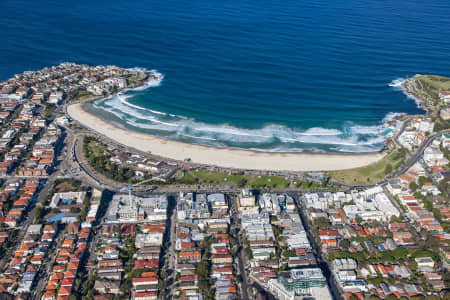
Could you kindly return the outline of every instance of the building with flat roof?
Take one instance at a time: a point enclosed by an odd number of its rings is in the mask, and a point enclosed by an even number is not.
[[[116,194],[112,199],[107,212],[107,219],[111,222],[116,222],[121,223],[125,222],[146,221],[164,221],[167,217],[167,208],[168,204],[167,195],[156,195],[144,197],[140,197],[129,194]]]
[[[332,299],[324,276],[319,268],[306,268],[304,269],[293,269],[289,271],[284,271],[280,272],[278,278],[269,280],[268,285],[269,289],[281,299],[286,300],[290,300],[299,299],[299,297],[312,296],[312,297],[320,295],[321,299]]]
[[[280,272],[277,280],[289,291],[294,291],[296,295],[309,295],[311,287],[323,287],[327,285],[326,280],[319,268],[308,268],[304,269],[293,269],[289,271]]]

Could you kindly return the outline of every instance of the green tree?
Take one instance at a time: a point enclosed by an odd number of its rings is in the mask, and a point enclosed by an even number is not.
[[[236,183],[237,186],[241,188],[245,187],[247,183],[247,179],[244,177],[242,177],[238,179]]]
[[[429,234],[426,240],[426,244],[429,249],[430,249],[434,252],[439,252],[440,244],[440,239]]]
[[[422,186],[427,182],[428,182],[428,178],[423,176],[420,176],[418,180],[419,185]]]
[[[324,217],[321,217],[314,220],[314,224],[317,228],[322,229],[326,229],[328,228],[330,224],[329,219]]]
[[[384,172],[386,175],[391,173],[393,170],[392,164],[388,163],[385,167]]]
[[[289,249],[291,250],[285,250],[283,253],[283,255],[285,258],[294,257],[296,256],[296,251],[293,249]]]
[[[418,186],[416,182],[412,182],[409,184],[409,188],[414,192],[418,189]]]
[[[40,205],[39,204],[36,208],[36,209],[34,213],[34,219],[36,223],[40,221],[43,215],[43,213],[44,211],[42,206]]]
[[[339,246],[345,249],[348,249],[350,246],[350,241],[346,239],[344,239],[339,242]]]

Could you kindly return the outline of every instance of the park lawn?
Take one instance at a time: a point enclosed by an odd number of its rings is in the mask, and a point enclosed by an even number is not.
[[[134,166],[129,164],[125,164],[122,166],[118,166],[109,160],[113,155],[111,151],[109,151],[106,145],[96,139],[92,137],[85,137],[83,141],[83,151],[84,155],[93,169],[107,177],[118,182],[123,182],[132,183],[136,182],[136,178],[134,176]]]
[[[443,104],[439,97],[439,91],[446,91],[450,90],[450,78],[442,76],[434,75],[415,75],[412,79],[415,83],[414,85],[410,84],[409,87],[413,89],[413,93],[422,98],[426,100],[426,106],[434,110],[439,108]]]
[[[93,140],[89,142],[88,147],[93,157],[97,157],[105,155],[105,153],[110,154],[108,150],[106,145],[97,141],[98,140]]]
[[[218,184],[233,183],[239,187],[243,187],[247,186],[251,188],[284,188],[289,186],[291,180],[288,180],[283,177],[275,176],[253,175],[230,174],[225,172],[214,172],[202,169],[196,169],[191,171],[193,175],[199,179],[199,184]]]
[[[79,101],[91,99],[94,97],[100,97],[98,96],[97,96],[84,89],[82,90],[76,91],[71,93],[68,97],[69,101]]]
[[[345,170],[328,172],[327,174],[331,179],[335,179],[348,184],[372,184],[382,179],[391,173],[400,164],[404,161],[405,157],[399,150],[393,150],[387,155],[377,163],[364,167],[360,168]],[[385,171],[388,164],[392,165],[392,171],[387,174]]]
[[[194,184],[196,183],[196,179],[194,177],[190,172],[186,171],[184,171],[176,178],[176,182],[180,184]]]
[[[76,98],[76,100],[81,100],[79,101],[83,100],[90,99],[95,96],[95,95],[85,90],[83,90],[79,92]]]
[[[437,98],[440,90],[447,91],[445,90],[450,90],[450,78],[448,77],[441,76],[435,75],[420,75],[415,77],[415,79],[420,81],[420,82],[424,84],[425,91],[430,93],[431,94]]]
[[[196,169],[192,171],[193,175],[199,179],[199,184],[222,184],[226,183],[231,182],[239,186],[244,186],[246,181],[246,176],[237,174],[229,174],[225,172],[214,172],[202,169]]]
[[[263,188],[285,188],[289,186],[290,184],[290,180],[283,178],[285,177],[275,176],[271,176],[253,175],[249,175],[248,180],[248,186],[249,186],[256,189]]]
[[[72,179],[60,179],[55,182],[54,191],[57,193],[75,191],[79,191],[80,189],[79,183]]]

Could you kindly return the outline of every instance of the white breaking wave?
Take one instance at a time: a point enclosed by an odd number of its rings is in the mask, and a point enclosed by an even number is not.
[[[153,110],[141,107],[137,105],[135,105],[127,101],[127,99],[134,97],[131,95],[118,94],[117,96],[119,100],[120,101],[124,104],[126,105],[140,110],[152,112],[152,113],[162,115],[169,115],[169,114]]]
[[[318,136],[316,135],[323,136],[331,136],[338,135],[342,134],[342,132],[336,129],[329,129],[318,127],[315,127],[308,129],[304,132],[300,133],[302,135],[307,135]]]
[[[179,135],[195,139],[202,139],[212,141],[216,141],[216,139],[215,138],[205,137],[201,137],[193,135],[188,135],[190,134],[182,133],[184,134],[179,134]]]
[[[162,124],[168,126],[177,126],[169,122],[165,122],[150,114],[141,113],[142,109],[140,108],[134,108],[130,103],[123,99],[123,95],[117,95],[114,97],[110,98],[106,101],[102,102],[108,106],[102,107],[97,104],[96,107],[99,108],[104,109],[116,115],[116,116],[126,122],[128,118],[131,117],[145,121],[150,121],[155,123]]]
[[[245,145],[255,149],[273,152],[298,151],[314,151],[318,152],[331,150],[345,152],[370,152],[379,150],[384,146],[385,138],[379,134],[386,128],[386,122],[400,114],[390,112],[383,120],[382,124],[371,126],[366,126],[347,123],[340,129],[315,127],[307,129],[296,129],[280,125],[270,124],[263,127],[254,129],[240,128],[227,124],[209,124],[183,116],[166,113],[139,106],[128,101],[135,95],[126,92],[126,91],[95,103],[95,107],[109,112],[113,114],[124,123],[143,130],[149,130],[170,138],[194,141],[199,140],[209,145]],[[138,91],[152,87],[160,86],[164,76],[156,71],[152,70],[153,75],[144,86],[132,90]],[[400,87],[404,79],[393,80],[389,85],[395,88]]]
[[[406,92],[405,88],[403,87],[403,83],[406,82],[407,79],[403,78],[399,78],[392,81],[392,82],[388,84],[389,86],[402,91],[406,96],[414,101],[419,109],[426,110],[422,103],[422,100],[415,97],[411,94]]]
[[[117,96],[118,100],[124,104],[137,109],[141,110],[145,110],[146,109],[139,106],[132,104],[127,101],[127,99],[132,97],[131,95],[127,95],[119,93]]]
[[[135,91],[140,91],[153,87],[161,86],[160,85],[164,78],[164,75],[156,70],[150,70],[143,68],[135,67],[133,68],[129,68],[129,70],[134,70],[139,71],[146,72],[150,73],[149,77],[150,76],[144,84],[138,87],[132,89],[126,90],[123,91],[125,92],[130,90]]]
[[[392,112],[388,113],[383,119],[382,122],[383,124],[391,121],[395,119],[396,118],[406,115],[405,113],[399,113]]]
[[[369,126],[355,125],[351,126],[350,131],[351,134],[353,135],[357,134],[362,135],[376,135],[383,131],[385,129],[385,125],[383,123],[382,125],[374,126]]]
[[[407,80],[404,78],[397,78],[399,79],[395,79],[391,81],[391,83],[387,84],[391,87],[399,87],[401,88],[403,83]]]
[[[303,146],[298,144],[319,145],[335,145],[337,150],[349,152],[351,148],[361,147],[361,150],[352,150],[352,152],[369,152],[381,149],[384,144],[384,138],[378,134],[386,127],[382,125],[374,126],[347,125],[341,130],[337,129],[316,127],[303,130],[289,128],[281,125],[269,125],[256,129],[239,128],[228,124],[213,125],[180,116],[169,114],[145,108],[132,104],[128,100],[132,95],[120,94],[97,103],[96,107],[112,113],[124,122],[134,127],[146,130],[155,130],[161,132],[166,136],[176,139],[184,138],[204,140],[213,145],[240,144],[270,144],[275,146],[267,151],[302,151]],[[305,145],[305,149],[314,147]]]

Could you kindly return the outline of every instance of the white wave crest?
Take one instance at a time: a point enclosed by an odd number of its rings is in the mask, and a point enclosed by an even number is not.
[[[161,134],[169,138],[185,140],[212,145],[243,145],[253,147],[259,150],[275,152],[286,151],[319,151],[370,152],[379,150],[384,146],[385,138],[379,134],[387,127],[385,123],[400,115],[396,113],[388,113],[381,124],[372,126],[365,126],[346,122],[341,128],[330,128],[314,127],[306,129],[297,129],[275,124],[270,124],[263,127],[254,129],[240,128],[227,124],[209,124],[183,116],[171,114],[154,110],[134,104],[128,101],[135,95],[123,92],[96,102],[93,107],[107,111],[113,114],[124,123],[143,130],[149,130],[154,134]],[[152,76],[145,85],[134,90],[141,90],[160,85],[163,75],[152,69],[152,74],[160,74]],[[403,79],[398,79],[391,82],[389,86],[402,88]]]
[[[310,128],[299,134],[303,135],[320,136],[333,136],[342,134],[342,132],[336,129],[329,129],[318,127],[312,127],[314,128]]]
[[[401,88],[403,84],[407,79],[403,78],[399,78],[392,80],[388,85],[391,87],[398,87],[396,88],[400,87]]]
[[[153,70],[149,70],[145,68],[139,67],[135,67],[131,68],[126,69],[128,70],[139,71],[144,72],[148,74],[148,78],[144,83],[144,84],[138,87],[130,89],[126,89],[122,91],[124,92],[131,91],[141,91],[149,88],[154,87],[160,86],[161,83],[164,78],[164,75],[156,70],[152,69]]]
[[[352,135],[358,134],[361,135],[376,135],[383,131],[384,127],[385,129],[384,123],[383,125],[375,126],[369,126],[355,125],[350,127],[350,131]]]
[[[393,121],[395,119],[400,118],[406,115],[407,114],[403,113],[390,112],[383,118],[382,123],[387,123]]]
[[[155,130],[159,132],[164,132],[164,135],[176,139],[188,138],[201,144],[202,140],[211,145],[237,144],[258,145],[269,144],[274,146],[266,151],[301,151],[305,149],[316,149],[311,145],[334,145],[340,149],[346,149],[362,147],[363,152],[380,150],[384,144],[384,137],[378,135],[384,127],[380,125],[376,126],[347,125],[341,130],[330,128],[313,127],[305,130],[295,129],[280,125],[273,124],[254,129],[240,128],[227,124],[209,124],[181,116],[170,115],[165,113],[152,110],[135,105],[129,102],[130,95],[119,95],[110,98],[97,107],[112,113],[126,124],[145,130]]]
[[[397,78],[387,85],[394,88],[395,89],[400,90],[409,98],[413,100],[416,104],[417,108],[421,109],[426,111],[426,107],[424,107],[424,106],[421,99],[417,98],[413,95],[407,92],[403,86],[403,83],[405,83],[407,79],[403,78]]]
[[[137,87],[132,90],[136,91],[140,91],[153,87],[161,86],[160,85],[164,78],[164,75],[155,70],[150,70],[149,73],[149,77],[145,83],[141,86]]]

